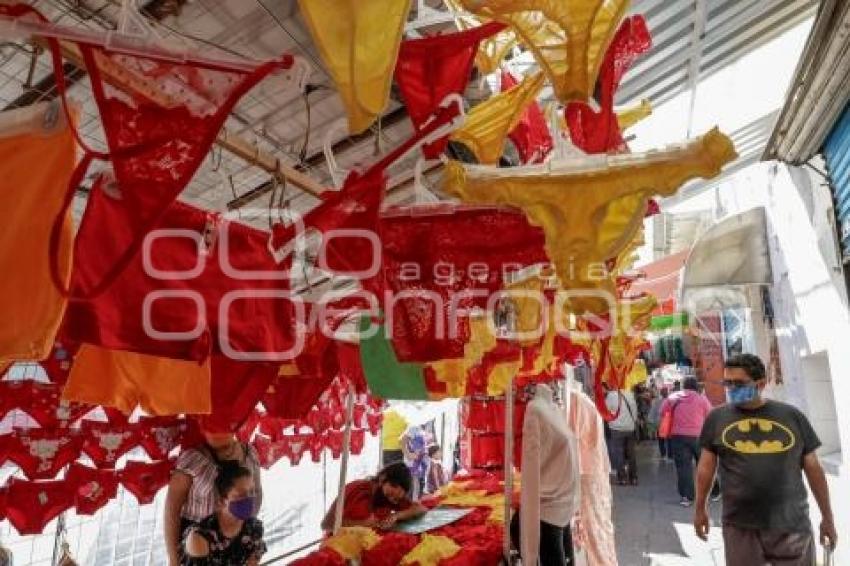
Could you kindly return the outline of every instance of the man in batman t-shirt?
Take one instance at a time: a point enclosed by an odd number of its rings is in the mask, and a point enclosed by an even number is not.
[[[793,406],[760,397],[766,383],[764,365],[756,355],[742,354],[727,360],[724,382],[728,403],[713,410],[705,421],[700,438],[701,454],[697,472],[695,527],[698,536],[706,541],[709,528],[707,498],[719,462],[723,502],[723,534],[727,566],[758,566],[774,564],[809,566],[814,565],[815,548],[808,511],[807,493],[803,480],[804,473],[823,517],[820,527],[820,543],[834,546],[837,539],[825,476],[815,452],[820,442],[806,417]]]

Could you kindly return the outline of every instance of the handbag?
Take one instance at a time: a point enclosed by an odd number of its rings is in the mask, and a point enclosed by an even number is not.
[[[658,429],[657,436],[663,439],[667,439],[672,436],[673,416],[678,402],[672,404],[671,410],[664,413],[661,418]]]

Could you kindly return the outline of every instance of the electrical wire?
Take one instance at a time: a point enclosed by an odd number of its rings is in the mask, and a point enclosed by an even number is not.
[[[262,0],[256,0],[257,4],[262,8],[289,37],[301,51],[306,56],[312,61],[314,65],[318,68],[327,76],[328,74],[323,65],[310,51],[310,50],[291,33],[276,14],[266,6]]]

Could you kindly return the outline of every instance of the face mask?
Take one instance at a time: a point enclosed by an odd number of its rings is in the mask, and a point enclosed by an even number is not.
[[[757,386],[753,384],[738,387],[726,388],[726,396],[728,403],[735,405],[739,405],[748,403],[756,399],[757,395]]]
[[[249,496],[243,498],[237,499],[229,502],[228,506],[228,510],[235,518],[242,520],[246,520],[253,517],[255,504],[254,497]]]

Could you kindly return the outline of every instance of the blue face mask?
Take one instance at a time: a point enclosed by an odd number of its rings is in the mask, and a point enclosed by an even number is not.
[[[738,387],[726,387],[726,396],[728,403],[735,405],[747,404],[757,398],[758,390],[757,386],[754,384],[750,384]]]
[[[251,496],[246,497],[230,501],[228,505],[228,510],[235,518],[242,520],[248,520],[254,516],[255,498]]]

